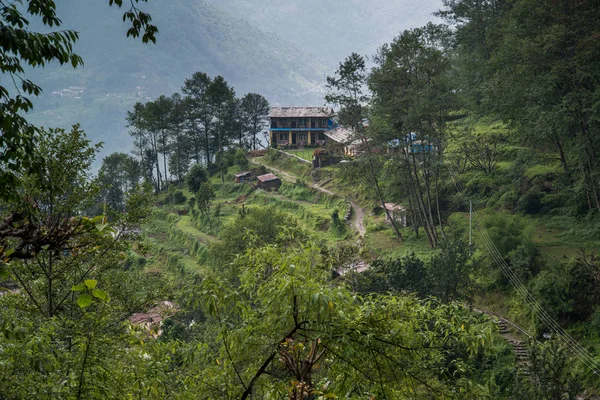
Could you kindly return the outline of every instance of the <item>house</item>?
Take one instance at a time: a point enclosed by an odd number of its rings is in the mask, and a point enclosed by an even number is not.
[[[283,146],[321,146],[326,144],[328,139],[325,133],[335,127],[335,123],[333,119],[334,112],[332,108],[326,107],[273,107],[269,113],[270,123],[270,138],[272,147]]]
[[[248,182],[252,180],[252,173],[248,171],[244,171],[246,172],[241,172],[237,174],[235,174],[235,182],[238,183],[243,183]]]
[[[398,204],[390,203],[385,203],[385,208],[387,211],[385,215],[386,222],[391,223],[390,219],[388,217],[388,212],[389,212],[390,217],[394,219],[395,221],[400,222],[402,226],[407,226],[407,209],[403,206]]]
[[[363,152],[363,143],[361,139],[356,138],[356,134],[355,130],[345,127],[339,126],[335,128],[324,133],[332,141],[342,146],[344,155],[346,156],[353,157],[362,152]]]
[[[257,177],[257,181],[256,187],[262,189],[266,191],[278,191],[278,190],[282,183],[280,179],[272,173],[268,174],[262,175]]]
[[[156,338],[162,334],[162,324],[164,320],[173,316],[177,312],[178,308],[176,305],[169,301],[163,301],[145,313],[135,313],[128,318],[131,324],[142,328],[148,332],[148,334]]]

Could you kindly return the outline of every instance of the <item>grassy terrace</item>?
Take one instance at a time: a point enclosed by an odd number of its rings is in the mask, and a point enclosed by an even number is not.
[[[284,149],[284,151],[288,153],[293,154],[301,158],[310,162],[312,162],[313,156],[313,154],[315,150],[315,148],[306,148],[302,149]]]

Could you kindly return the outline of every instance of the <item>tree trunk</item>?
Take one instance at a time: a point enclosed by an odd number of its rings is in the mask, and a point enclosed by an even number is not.
[[[377,177],[375,173],[373,164],[372,164],[370,148],[368,144],[368,140],[364,139],[363,138],[363,142],[367,150],[367,158],[369,166],[370,171],[376,191],[376,193],[379,199],[388,219],[391,223],[394,231],[400,241],[403,241],[403,237],[402,234],[397,226],[396,221],[392,217],[390,213],[387,209],[379,186]]]

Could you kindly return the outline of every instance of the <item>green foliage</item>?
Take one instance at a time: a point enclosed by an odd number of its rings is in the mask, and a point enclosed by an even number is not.
[[[215,194],[211,183],[208,181],[202,183],[199,188],[196,194],[196,200],[198,209],[202,214],[206,214],[209,210],[210,204],[215,197]]]
[[[529,347],[529,363],[527,367],[528,377],[521,377],[517,391],[517,395],[522,398],[528,398],[536,400],[560,400],[564,399],[575,400],[583,390],[581,377],[573,368],[573,361],[569,359],[567,349],[562,346],[555,339],[542,344],[532,342]]]
[[[239,170],[243,170],[247,168],[249,164],[248,160],[246,156],[246,152],[242,149],[237,149],[235,154],[234,161],[235,165],[236,165],[241,169]]]
[[[235,260],[232,266],[238,273],[223,269],[203,280],[200,296],[205,314],[217,329],[212,333],[217,347],[212,354],[220,361],[211,363],[199,360],[193,364],[202,370],[205,384],[194,384],[192,390],[202,390],[204,397],[213,397],[217,394],[210,388],[227,387],[227,395],[246,398],[248,392],[263,396],[269,393],[291,396],[301,390],[315,390],[324,395],[344,397],[349,395],[424,398],[433,390],[441,395],[460,391],[463,398],[479,398],[486,395],[486,389],[469,380],[472,373],[468,364],[488,338],[489,327],[460,308],[419,302],[410,297],[378,296],[356,296],[342,286],[331,285],[329,281],[331,261],[321,250],[309,241],[289,241],[290,232],[282,231],[287,238],[276,239],[277,244],[251,249]],[[310,375],[302,375],[292,366],[302,361]],[[323,355],[313,359],[307,356],[312,353]],[[249,331],[255,341],[246,341]],[[318,368],[314,363],[320,359]],[[280,251],[285,242],[285,251]]]
[[[165,198],[165,200],[167,204],[178,205],[185,204],[188,199],[187,198],[182,191],[177,189],[173,186],[172,185],[169,189]]]
[[[218,266],[225,265],[233,260],[238,255],[243,253],[247,248],[258,247],[267,244],[275,243],[277,239],[281,239],[281,233],[288,228],[295,227],[296,223],[284,213],[278,210],[274,207],[247,207],[244,215],[238,217],[224,226],[221,230],[219,236],[220,240],[212,244],[209,248],[210,255],[213,265]]]

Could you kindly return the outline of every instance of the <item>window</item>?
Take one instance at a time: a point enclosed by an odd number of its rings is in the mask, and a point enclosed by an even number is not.
[[[306,127],[306,119],[302,118],[300,118],[299,121],[299,127],[303,128]]]
[[[327,119],[320,119],[320,127],[323,128],[327,127]]]
[[[280,132],[279,135],[279,141],[287,141],[289,138],[288,133],[282,132]]]
[[[300,142],[306,142],[307,140],[307,134],[305,133],[298,133],[297,140]]]

